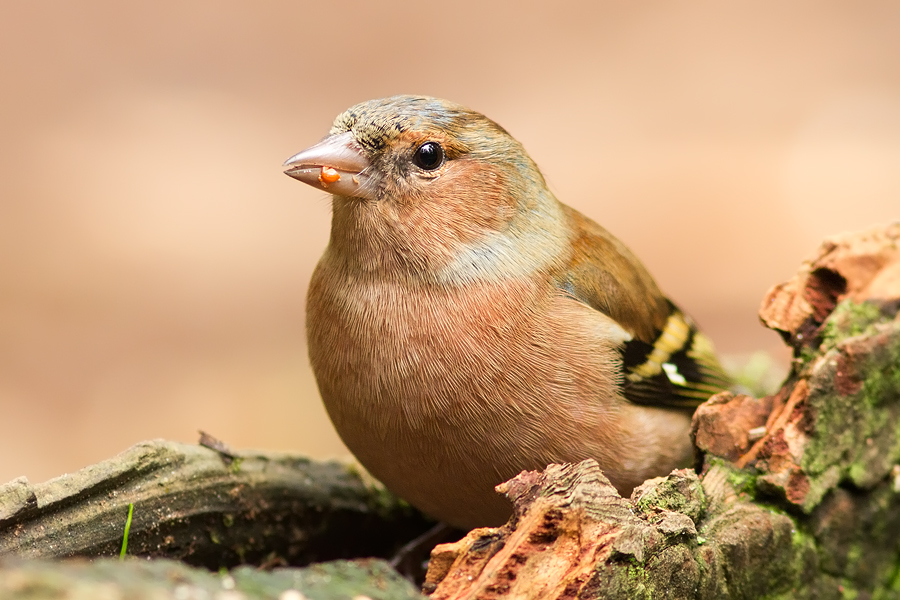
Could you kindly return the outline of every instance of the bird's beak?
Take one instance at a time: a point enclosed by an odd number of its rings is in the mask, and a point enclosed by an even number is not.
[[[351,132],[345,132],[337,135],[333,135],[288,159],[284,164],[286,174],[302,182],[336,195],[351,197],[367,198],[371,196],[371,176],[366,173],[371,164],[354,139]]]

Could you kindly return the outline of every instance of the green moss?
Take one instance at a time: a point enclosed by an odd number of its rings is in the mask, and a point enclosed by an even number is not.
[[[803,598],[816,598],[815,592],[810,585],[811,577],[818,575],[817,545],[814,535],[807,530],[801,518],[787,516],[793,525],[790,531],[790,551],[782,552],[780,556],[774,559],[775,564],[771,565],[767,574],[771,578],[769,588],[780,591],[776,594],[768,597],[772,598],[797,600]],[[773,510],[777,515],[781,511]],[[783,561],[782,565],[776,564]]]
[[[633,560],[626,568],[626,578],[628,586],[628,594],[629,598],[640,599],[649,599],[653,597],[653,586],[648,584],[648,579],[646,571],[640,564]]]
[[[808,365],[816,360],[819,356],[819,352],[817,348],[812,348],[808,346],[802,346],[799,350],[799,354],[798,359],[803,366]]]
[[[739,469],[731,462],[727,460],[716,456],[708,455],[706,459],[707,465],[711,468],[715,467],[727,473],[727,481],[734,489],[736,493],[746,495],[754,499],[757,494],[757,483],[758,473],[749,468]]]
[[[900,563],[895,564],[889,577],[887,583],[886,588],[891,592],[900,593]]]
[[[861,481],[866,477],[868,473],[865,465],[859,463],[855,463],[850,465],[848,472],[850,479],[854,481]]]
[[[900,395],[900,339],[884,348],[884,354],[875,366],[867,372],[863,383],[862,394],[868,405],[877,406],[881,404],[886,400],[897,400]]]
[[[823,345],[829,351],[812,366],[810,385],[814,391],[810,396],[810,409],[815,418],[815,429],[810,436],[810,444],[804,453],[802,468],[810,476],[810,485],[824,492],[841,480],[849,480],[858,487],[868,488],[881,480],[900,456],[900,337],[885,335],[891,328],[874,328],[886,319],[875,304],[846,302],[841,303],[826,323]],[[870,351],[854,353],[841,344],[844,340],[862,334],[881,337],[862,347]],[[858,376],[859,388],[854,394],[835,386],[840,376],[852,386],[854,378]],[[839,373],[842,368],[852,369],[850,373]],[[878,346],[888,340],[890,344]]]
[[[655,596],[652,585],[648,580],[648,574],[642,565],[632,560],[612,561],[601,565],[599,569],[594,573],[587,587],[591,590],[585,597],[601,597],[613,600],[652,600]],[[582,590],[583,595],[586,590]]]
[[[791,534],[792,547],[797,551],[812,549],[815,549],[816,545],[814,536],[801,525],[795,522],[795,527],[792,529]]]
[[[698,477],[692,472],[678,472],[649,482],[642,487],[636,503],[639,510],[647,514],[651,514],[658,509],[662,509],[681,513],[687,516],[696,523],[706,510],[706,496]]]
[[[838,304],[823,326],[822,345],[824,349],[835,347],[839,342],[847,338],[857,336],[867,332],[873,324],[887,321],[878,306],[869,302],[858,303],[848,299]]]
[[[863,556],[863,552],[861,547],[859,543],[854,543],[849,547],[847,554],[848,571],[856,569],[858,567],[859,563]]]
[[[846,580],[842,580],[840,591],[842,600],[855,600],[858,598],[859,594],[858,590],[854,587],[853,587],[852,583]]]

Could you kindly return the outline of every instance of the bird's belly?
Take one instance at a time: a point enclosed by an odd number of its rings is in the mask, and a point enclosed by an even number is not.
[[[614,349],[600,336],[592,335],[590,323],[579,322],[581,306],[534,288],[487,286],[460,298],[445,290],[391,288],[386,284],[355,291],[344,286],[339,297],[316,287],[314,278],[307,320],[310,355],[322,398],[339,435],[362,464],[391,490],[432,516],[462,527],[497,525],[507,517],[511,507],[493,491],[494,486],[526,469],[541,469],[550,463],[596,458],[617,488],[628,490],[648,476],[665,473],[689,454],[688,421],[677,422],[687,449],[664,448],[662,461],[647,454],[649,431],[634,430],[633,408],[619,396],[615,370],[608,367],[618,359]]]

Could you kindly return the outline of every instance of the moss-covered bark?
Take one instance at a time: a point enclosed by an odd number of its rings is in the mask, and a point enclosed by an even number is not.
[[[134,556],[172,558],[213,569],[241,564],[302,565],[317,561],[364,556],[390,556],[399,546],[427,528],[431,522],[378,486],[367,485],[356,471],[346,464],[318,462],[287,454],[242,452],[232,457],[201,446],[155,441],[136,445],[113,459],[35,486],[20,478],[0,488],[0,556],[39,558],[118,556],[130,503],[134,508],[127,553]]]

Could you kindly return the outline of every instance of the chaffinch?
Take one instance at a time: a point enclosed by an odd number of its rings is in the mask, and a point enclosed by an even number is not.
[[[520,144],[497,123],[472,110],[441,99],[404,95],[360,103],[337,117],[327,137],[286,161],[286,174],[332,195],[333,216],[329,243],[313,275],[308,293],[307,328],[310,358],[324,404],[341,438],[364,466],[394,492],[428,514],[461,528],[502,524],[512,509],[494,490],[494,486],[526,470],[541,470],[548,464],[594,458],[622,495],[648,478],[691,463],[690,420],[694,407],[730,384],[709,342],[691,320],[663,295],[643,265],[621,242],[592,220],[554,198],[538,168]]]

